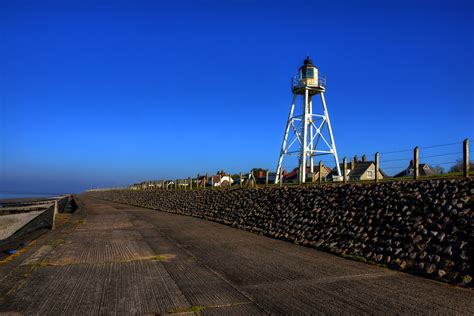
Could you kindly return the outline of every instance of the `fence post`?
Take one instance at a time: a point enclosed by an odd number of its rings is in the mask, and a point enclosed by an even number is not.
[[[413,161],[414,173],[413,175],[415,181],[416,180],[419,178],[419,149],[417,145],[414,149],[414,157]]]
[[[469,177],[470,173],[469,151],[469,140],[466,138],[463,142],[463,176],[465,177]]]
[[[266,176],[265,183],[266,187],[268,187],[269,179],[269,171],[267,167],[266,172]]]
[[[242,172],[240,172],[239,177],[239,187],[242,187]]]
[[[347,160],[345,156],[343,159],[343,183],[346,183],[347,181],[346,175],[347,173]]]
[[[379,180],[379,167],[380,169],[379,164],[379,152],[376,152],[375,157],[375,182],[378,182]]]
[[[318,181],[319,184],[322,184],[322,174],[323,166],[322,161],[319,161],[319,166]]]

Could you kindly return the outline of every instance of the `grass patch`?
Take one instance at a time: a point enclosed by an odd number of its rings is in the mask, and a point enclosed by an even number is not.
[[[171,259],[175,258],[175,255],[171,254],[159,254],[161,255],[156,255],[149,258],[151,260],[156,261],[160,261],[165,262],[170,260]]]
[[[366,258],[362,256],[346,254],[344,253],[340,253],[341,257],[352,260],[360,262],[366,263],[368,262]]]
[[[58,239],[55,241],[56,245],[63,245],[65,242],[65,240],[61,238],[59,239]]]
[[[5,264],[11,261],[15,258],[19,256],[23,253],[25,252],[32,246],[36,243],[36,240],[34,240],[24,247],[19,249],[16,253],[9,255],[0,261],[0,265]]]
[[[53,265],[45,261],[37,261],[35,262],[30,264],[29,266],[36,267],[44,267],[51,266]]]
[[[377,267],[388,268],[388,264],[378,263],[372,260],[368,260],[368,259],[362,256],[356,255],[354,255],[342,253],[339,255],[344,258],[352,260],[369,264],[377,266]]]
[[[175,310],[169,312],[167,312],[171,314],[178,313],[188,313],[192,312],[196,315],[201,315],[201,310],[205,308],[202,306],[195,305],[187,308],[179,308]]]

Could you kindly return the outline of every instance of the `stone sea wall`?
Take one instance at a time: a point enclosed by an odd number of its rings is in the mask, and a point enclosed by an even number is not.
[[[439,280],[469,287],[473,287],[474,237],[473,205],[474,193],[474,182],[467,179],[435,180],[364,184],[340,184],[284,188],[180,191],[169,190],[151,191],[139,191],[121,190],[87,193],[103,199],[169,212],[199,217],[249,231],[315,248],[357,260],[373,263]]]

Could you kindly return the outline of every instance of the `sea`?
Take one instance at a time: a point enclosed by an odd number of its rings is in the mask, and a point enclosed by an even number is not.
[[[41,198],[57,196],[58,195],[48,194],[37,194],[17,193],[0,193],[0,199],[7,199],[26,198],[37,198],[35,197]]]

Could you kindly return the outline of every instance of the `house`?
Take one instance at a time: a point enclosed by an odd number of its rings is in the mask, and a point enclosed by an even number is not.
[[[411,160],[407,168],[403,170],[395,175],[394,174],[394,178],[396,178],[408,176],[413,176],[414,172],[414,167],[413,160]],[[434,174],[434,173],[430,166],[426,163],[421,163],[418,165],[419,171],[419,175],[422,176],[430,176]]]
[[[295,168],[290,172],[285,175],[284,174],[283,181],[286,182],[291,182],[298,181],[299,179],[299,167],[298,167],[296,168]],[[331,169],[327,166],[323,166],[322,174],[322,178],[326,180],[326,176],[330,173]],[[307,181],[311,181],[313,179],[313,175],[310,170],[310,166],[306,166],[306,175]],[[319,166],[315,166],[314,169],[314,178],[316,181],[319,177]]]
[[[266,176],[265,172],[261,171],[258,174],[257,180],[256,180],[258,184],[265,184],[266,182]],[[276,172],[268,172],[268,182],[270,183],[274,183],[276,178]]]
[[[346,175],[348,180],[358,181],[371,180],[375,180],[375,162],[365,160],[365,154],[360,162],[356,155],[347,166],[347,171]],[[383,170],[379,168],[378,175],[379,179],[383,179],[389,177]],[[332,179],[332,177],[337,176],[337,170],[335,166],[327,177]],[[340,163],[340,168],[342,174],[343,171],[343,163]]]
[[[229,181],[231,186],[234,181],[231,176],[232,175],[227,175],[223,172],[225,171],[220,171],[215,175],[210,177],[209,180],[208,184],[215,187],[224,187],[229,186]]]

